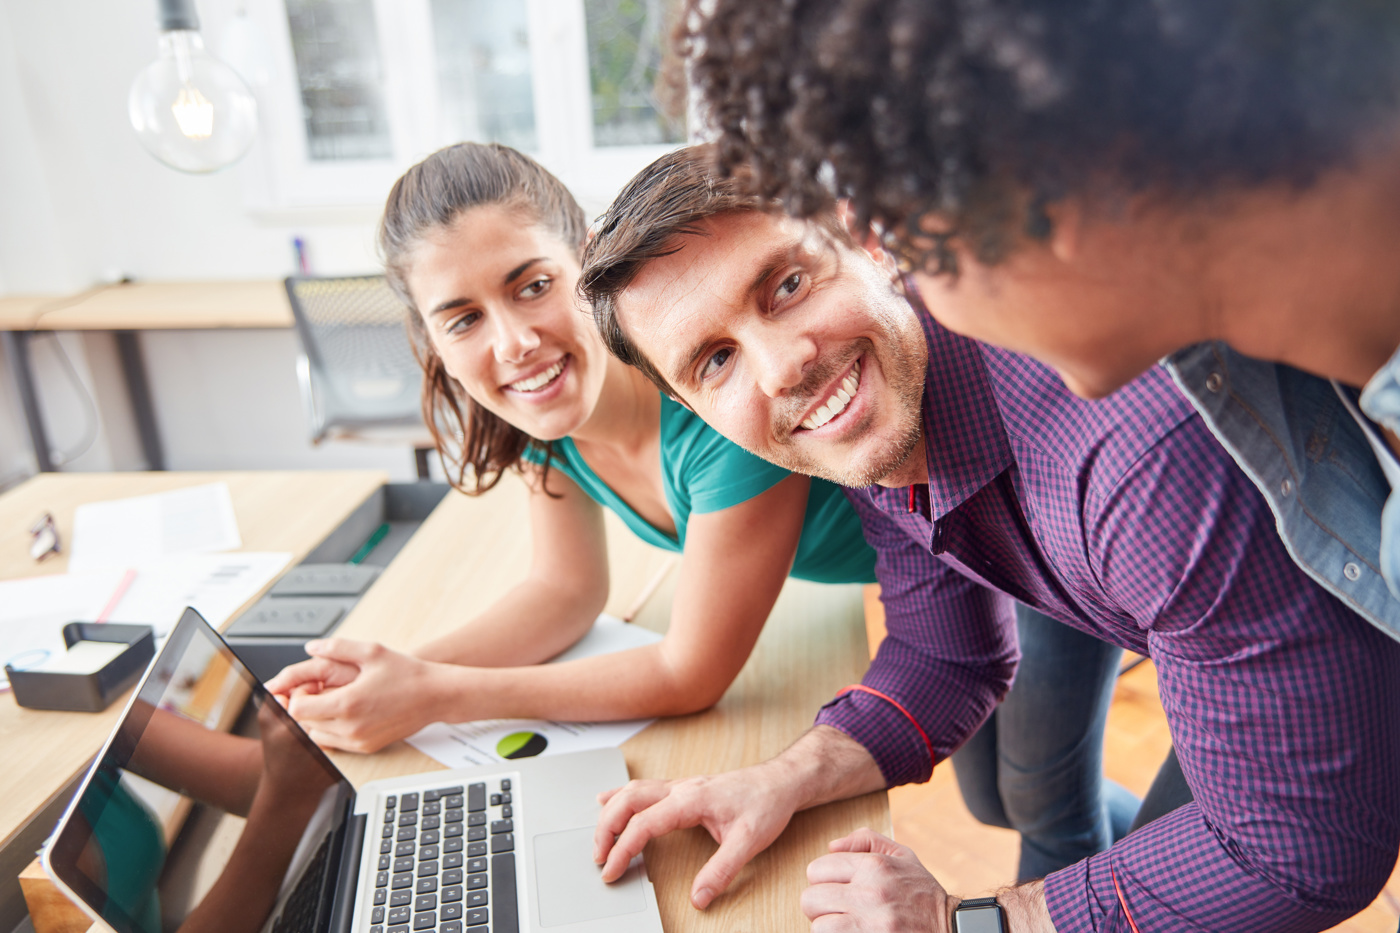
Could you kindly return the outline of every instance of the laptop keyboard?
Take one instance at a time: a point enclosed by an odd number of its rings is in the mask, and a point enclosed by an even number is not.
[[[386,797],[371,912],[371,933],[518,933],[513,789],[510,778],[502,778],[491,788],[484,782]]]

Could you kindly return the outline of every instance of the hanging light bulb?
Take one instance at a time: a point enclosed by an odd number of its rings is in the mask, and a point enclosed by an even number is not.
[[[205,51],[193,0],[158,0],[160,15],[159,58],[143,70],[133,82],[128,99],[129,118],[145,148],[168,166],[191,173],[212,172],[235,162],[250,149],[256,130],[256,104],[252,92],[234,70]]]

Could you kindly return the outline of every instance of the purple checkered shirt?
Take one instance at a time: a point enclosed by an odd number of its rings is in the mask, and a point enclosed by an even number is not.
[[[981,725],[1010,683],[1017,654],[1011,597],[1090,634],[1153,658],[1176,750],[1195,799],[1105,851],[1045,879],[1048,908],[1059,932],[1089,931],[1158,931],[1314,931],[1329,928],[1369,904],[1394,868],[1400,838],[1400,646],[1348,610],[1291,563],[1263,499],[1158,367],[1107,399],[1088,403],[1069,394],[1053,373],[1031,360],[955,336],[922,315],[930,350],[923,411],[930,484],[902,489],[847,490],[876,552],[889,633],[863,682],[896,702],[920,723],[940,761]],[[849,693],[826,706],[817,718],[865,745],[890,785],[928,780],[934,765],[925,740],[895,705],[868,693]]]

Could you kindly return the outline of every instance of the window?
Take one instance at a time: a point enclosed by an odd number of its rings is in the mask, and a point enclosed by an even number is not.
[[[249,0],[248,11],[268,46],[272,63],[268,85],[259,89],[263,131],[246,175],[249,206],[264,210],[357,207],[377,211],[391,183],[407,167],[439,147],[461,140],[498,141],[530,153],[568,184],[590,212],[598,212],[633,174],[661,153],[685,141],[684,86],[669,40],[678,0]]]

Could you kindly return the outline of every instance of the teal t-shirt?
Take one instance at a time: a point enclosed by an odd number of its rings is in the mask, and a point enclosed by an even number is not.
[[[568,437],[553,443],[553,467],[564,473],[596,501],[616,513],[632,531],[649,544],[676,552],[683,551],[689,515],[715,512],[746,501],[767,490],[789,475],[788,471],[755,456],[720,435],[690,410],[665,395],[661,396],[660,443],[665,494],[677,530],[674,538],[647,522],[596,475]],[[791,576],[821,583],[875,582],[874,570],[875,556],[863,536],[859,519],[838,485],[812,478],[804,524]],[[543,464],[543,450],[531,446],[524,456],[533,463]]]

